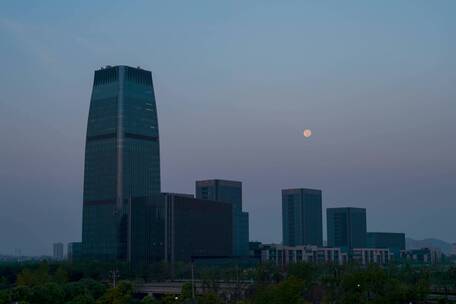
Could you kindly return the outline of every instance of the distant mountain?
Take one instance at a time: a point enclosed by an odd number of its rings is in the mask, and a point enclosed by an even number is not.
[[[406,238],[406,248],[407,250],[412,249],[417,249],[429,247],[432,248],[437,248],[441,250],[444,254],[448,255],[451,253],[452,249],[452,244],[438,239],[430,238],[422,240],[417,240],[409,238]]]

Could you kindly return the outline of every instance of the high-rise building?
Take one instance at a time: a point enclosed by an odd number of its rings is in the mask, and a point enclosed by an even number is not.
[[[69,242],[67,246],[67,259],[70,261],[72,261],[81,257],[81,242]]]
[[[378,248],[389,249],[392,254],[393,254],[395,258],[400,258],[400,252],[406,249],[405,246],[405,233],[397,233],[375,232],[367,232],[367,248]]]
[[[322,238],[322,194],[321,190],[309,189],[302,189],[288,189],[282,190],[282,220],[283,244],[287,246],[308,245],[315,245],[321,247],[323,242]]]
[[[156,105],[151,72],[142,69],[125,66],[109,66],[95,71],[86,135],[84,178],[82,248],[83,255],[91,258],[104,259],[125,259],[127,255],[127,226],[128,200],[132,197],[142,197],[160,193],[160,174],[159,135]]]
[[[242,183],[238,181],[234,181],[216,179],[196,181],[196,187],[195,192],[197,198],[215,201],[231,203],[232,205],[233,233],[232,231],[233,239],[233,255],[238,256],[248,256],[249,252],[249,248],[248,244],[249,240],[249,224],[248,213],[242,211]]]
[[[232,205],[227,203],[200,199],[196,199],[188,195],[166,193],[158,195],[132,198],[131,202],[128,222],[129,232],[128,260],[136,264],[142,264],[165,260],[171,263],[178,261],[189,261],[192,256],[217,256],[221,257],[230,256],[232,252]]]
[[[346,207],[342,208],[327,208],[327,231],[328,247],[340,247],[346,250],[350,250],[354,248],[366,248],[367,243],[366,240],[367,235],[366,228],[366,208],[361,208]]]
[[[64,247],[63,243],[59,242],[53,244],[53,258],[57,260],[63,260],[64,256]]]

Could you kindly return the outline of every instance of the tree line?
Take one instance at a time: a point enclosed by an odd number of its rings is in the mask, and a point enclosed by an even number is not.
[[[205,287],[205,293],[192,299],[191,283],[184,283],[181,294],[165,296],[159,299],[135,293],[135,284],[151,281],[161,281],[173,279],[187,279],[191,277],[191,269],[189,264],[178,264],[171,270],[164,262],[136,267],[123,263],[82,262],[76,263],[43,261],[24,263],[0,263],[0,304],[20,303],[25,304],[126,304],[214,303],[261,304],[346,303],[425,303],[432,290],[440,290],[442,295],[439,303],[451,303],[446,300],[445,294],[456,290],[456,267],[449,265],[435,266],[391,265],[384,267],[373,265],[366,267],[354,264],[341,266],[333,265],[320,265],[304,263],[292,264],[284,269],[271,264],[260,264],[255,266],[223,265],[214,266],[206,265],[196,265],[195,276]],[[225,295],[217,288],[219,281],[242,282],[248,285],[247,289],[231,295]],[[114,278],[117,282],[114,287]]]

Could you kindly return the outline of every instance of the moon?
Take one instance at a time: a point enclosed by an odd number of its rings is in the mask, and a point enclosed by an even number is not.
[[[312,131],[309,129],[305,129],[303,132],[303,136],[306,138],[308,138],[312,136]]]

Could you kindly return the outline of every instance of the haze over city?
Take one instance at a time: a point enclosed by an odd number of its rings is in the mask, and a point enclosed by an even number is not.
[[[160,126],[162,191],[193,193],[195,180],[212,178],[233,179],[243,181],[244,209],[250,213],[250,240],[279,243],[282,237],[281,216],[281,189],[299,187],[323,189],[323,208],[343,206],[367,207],[368,231],[400,231],[413,238],[433,237],[454,243],[456,169],[455,118],[456,108],[455,3],[451,1],[308,2],[294,1],[279,3],[254,1],[222,3],[206,1],[172,3],[139,1],[127,5],[105,1],[75,3],[10,1],[0,4],[0,57],[3,63],[0,78],[0,186],[0,253],[12,254],[17,247],[26,255],[50,254],[52,242],[77,241],[81,239],[84,144],[94,70],[107,65],[139,66],[152,71]],[[312,129],[312,136],[304,138],[304,129]]]

